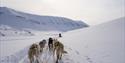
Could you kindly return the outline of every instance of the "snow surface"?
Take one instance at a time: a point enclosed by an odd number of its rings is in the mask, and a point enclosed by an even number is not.
[[[87,63],[125,63],[125,17],[123,18],[117,19],[109,22],[107,23],[101,24],[93,27],[85,28],[87,29],[82,29],[74,31],[68,32],[64,34],[63,38],[60,39],[65,45],[73,49],[73,50],[77,50],[81,55],[83,59],[84,60],[80,62],[82,63],[86,63],[87,62],[83,62],[87,60],[88,61]]]
[[[27,54],[29,47],[32,43],[36,43],[42,40],[43,39],[49,40],[47,39],[50,37],[59,38],[57,32],[39,32],[39,35],[31,36],[19,36],[15,37],[14,35],[14,37],[10,36],[12,37],[9,36],[1,37],[0,42],[0,51],[1,49],[0,54],[0,63],[29,63],[29,61],[27,57]],[[71,53],[69,54],[64,54],[61,62],[60,60],[60,63],[75,63],[79,60],[76,61],[71,58],[74,58],[74,56],[78,58],[77,53],[70,48],[67,47],[69,46],[65,46],[65,50],[69,52],[67,53]],[[53,56],[51,52],[49,52],[47,46],[45,47],[47,48],[45,48],[43,53],[40,58],[42,59],[40,60],[44,60],[43,62],[51,63],[55,63],[55,59],[53,59]]]
[[[125,18],[122,18],[118,19],[111,21],[107,23],[102,24],[92,27],[81,29],[64,33],[62,34],[63,36],[64,37],[58,39],[64,44],[65,48],[65,50],[69,53],[63,55],[62,61],[59,62],[62,63],[125,63],[125,38]],[[29,61],[27,57],[27,52],[29,47],[32,43],[36,43],[42,40],[43,39],[47,39],[50,37],[54,37],[58,38],[57,35],[58,37],[57,31],[55,32],[39,32],[38,30],[37,35],[33,36],[16,36],[18,37],[12,36],[14,37],[7,36],[3,37],[3,35],[0,39],[0,63],[29,63]],[[53,57],[49,51],[48,53],[47,45],[44,51],[43,55],[41,55],[41,60],[45,60],[42,62],[53,63],[54,63],[54,61]]]
[[[48,31],[56,31],[54,30],[59,31],[67,31],[81,28],[86,27],[87,27],[89,26],[81,21],[77,21],[62,17],[48,16],[42,16],[30,14],[21,12],[5,7],[0,7],[0,25],[3,24],[3,25],[7,25],[14,28],[19,29],[31,29],[35,30]]]
[[[16,29],[11,27],[7,25],[0,25],[0,37],[3,36],[27,36],[25,35],[29,36],[33,36],[34,35],[31,31],[27,30]]]

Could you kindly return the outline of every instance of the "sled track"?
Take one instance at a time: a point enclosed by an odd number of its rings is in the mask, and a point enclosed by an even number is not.
[[[0,58],[0,63],[29,63],[29,60],[27,55],[29,46],[20,51],[16,53],[9,56],[4,57]],[[53,54],[52,56],[52,51],[51,53],[48,49],[44,49],[44,51],[42,55],[40,55],[40,59],[41,59],[43,63],[55,63],[55,61],[56,57],[55,60]],[[74,59],[71,59],[69,54],[64,54],[62,58],[63,59],[58,62],[61,63],[76,63],[72,60]],[[72,52],[73,52],[73,51],[72,50]],[[76,54],[77,54],[77,53],[76,52]]]

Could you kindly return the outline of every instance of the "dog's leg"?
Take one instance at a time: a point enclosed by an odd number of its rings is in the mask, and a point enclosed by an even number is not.
[[[55,62],[58,63],[58,60]]]
[[[56,54],[57,58],[56,63],[58,63],[59,57],[59,50],[57,50]]]
[[[35,63],[39,63],[39,61],[37,57]]]
[[[34,62],[32,60],[32,59],[29,59],[30,63]]]
[[[56,63],[58,63],[58,59],[57,57]]]
[[[36,56],[36,60],[35,63],[42,63],[41,58],[40,60],[40,56]]]
[[[58,57],[59,60],[61,60],[61,50],[59,50]]]
[[[64,51],[63,47],[60,52],[60,61],[62,59],[63,49]]]
[[[56,61],[56,59],[55,54],[55,52],[56,54],[55,49],[53,49],[53,59],[55,63]]]
[[[34,61],[34,57],[29,57],[29,59],[30,63],[33,63]]]
[[[31,62],[32,63],[34,63],[35,60],[34,57],[32,57]]]
[[[48,47],[49,45],[49,50],[50,52],[50,48],[51,48],[49,43]]]

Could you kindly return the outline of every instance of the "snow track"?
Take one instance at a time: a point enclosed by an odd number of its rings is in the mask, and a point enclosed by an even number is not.
[[[49,48],[46,47],[43,52],[40,56],[41,63],[55,63],[56,59],[56,57],[54,57],[52,52],[47,49]],[[69,54],[64,54],[62,58],[63,59],[58,62],[61,63],[76,63],[72,60],[74,59],[71,59]],[[19,62],[20,63],[29,63],[29,60],[26,53],[26,56],[22,58]],[[73,52],[72,50],[71,52]]]
[[[0,57],[0,63],[29,63],[28,54],[27,56],[28,52],[29,46],[26,47],[19,51],[8,56]],[[55,63],[56,59],[56,57],[52,55],[54,54],[50,51],[49,50],[47,44],[46,45],[44,49],[43,48],[43,53],[39,55],[40,57],[41,63]],[[75,59],[71,59],[74,57],[77,57],[78,56],[78,52],[72,50],[71,48],[65,47],[65,50],[69,53],[67,54],[63,54],[62,60],[59,61],[59,63],[77,63],[73,60]],[[13,40],[11,41],[20,41],[21,40],[26,42],[26,39],[22,39],[22,37],[20,40],[20,38],[17,40]],[[40,39],[40,38],[35,39],[35,38],[33,38],[34,41],[34,39],[36,40]],[[28,38],[27,40],[32,40]],[[12,39],[10,39],[8,40],[6,41],[9,41],[10,40]],[[72,56],[73,54],[73,57]]]

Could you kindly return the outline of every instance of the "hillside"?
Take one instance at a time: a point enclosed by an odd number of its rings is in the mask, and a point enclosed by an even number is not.
[[[84,29],[77,30],[65,33],[63,36],[64,37],[60,39],[65,45],[70,47],[71,48],[75,50],[80,54],[81,54],[82,59],[83,57],[83,62],[81,62],[81,63],[85,62],[83,63],[125,63],[125,35],[125,17],[121,18],[111,21],[107,23],[105,23],[95,26]],[[85,61],[87,60],[88,62]]]
[[[14,10],[15,9],[11,9],[6,7],[0,7],[0,25],[7,25],[11,27],[13,27],[17,29],[30,29],[44,31],[68,31],[81,28],[88,27],[88,26],[87,24],[82,22],[83,21],[77,21],[62,17],[48,16],[42,16],[30,14]]]

